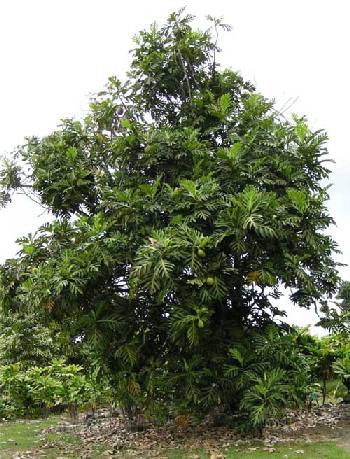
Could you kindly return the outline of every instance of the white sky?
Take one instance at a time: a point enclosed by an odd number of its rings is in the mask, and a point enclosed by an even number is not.
[[[332,232],[343,253],[340,261],[346,263],[350,258],[348,205],[350,196],[349,178],[350,162],[348,141],[350,96],[348,87],[350,80],[349,47],[350,43],[350,29],[349,25],[350,3],[345,0],[324,1],[320,0],[209,0],[136,1],[100,0],[5,0],[0,2],[0,154],[10,153],[28,135],[45,135],[54,129],[62,117],[81,116],[86,108],[89,94],[100,90],[110,75],[123,76],[128,67],[130,57],[128,50],[133,47],[132,36],[155,20],[162,24],[169,13],[187,4],[187,10],[202,21],[207,14],[224,17],[224,21],[234,26],[232,32],[221,36],[222,53],[220,60],[224,65],[240,71],[243,77],[252,81],[263,95],[276,99],[278,108],[290,99],[298,98],[291,111],[307,115],[313,128],[323,128],[328,132],[330,157],[336,161],[331,179],[333,185],[329,207],[337,223]],[[9,208],[0,211],[0,260],[16,254],[15,239],[37,228],[47,217],[27,199],[19,196]],[[315,322],[315,316],[309,311],[288,307],[289,321],[302,325]],[[350,269],[346,267],[340,271],[344,279],[350,279]]]

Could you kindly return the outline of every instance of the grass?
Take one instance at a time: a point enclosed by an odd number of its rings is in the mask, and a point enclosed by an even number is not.
[[[134,455],[130,456],[120,453],[117,457],[120,459],[129,459],[137,457],[148,459],[159,457],[170,459],[263,459],[350,459],[350,452],[338,446],[333,442],[316,442],[314,443],[292,443],[277,445],[272,449],[268,450],[268,448],[261,446],[246,445],[235,448],[228,448],[222,451],[218,451],[209,453],[202,449],[192,450],[171,450],[166,453],[162,452],[140,454],[138,457]]]
[[[350,459],[350,453],[339,447],[333,442],[318,442],[316,443],[293,443],[274,447],[274,451],[264,450],[264,447],[258,447],[254,450],[249,445],[244,447],[231,448],[226,450],[221,453],[225,459],[311,459]],[[170,451],[167,455],[167,459],[209,459],[211,456],[202,450],[189,452],[181,451]],[[211,455],[215,459],[215,452]],[[219,452],[216,456],[220,457]]]
[[[31,451],[32,457],[50,459],[57,458],[61,456],[69,458],[77,458],[77,451],[81,451],[81,440],[73,433],[64,433],[50,432],[43,435],[41,430],[54,426],[66,418],[59,416],[53,416],[47,419],[23,420],[11,421],[0,423],[0,459],[9,459],[24,451]],[[101,445],[96,444],[91,450],[91,459],[102,458],[101,454],[106,449]],[[51,445],[48,447],[44,445]]]
[[[41,430],[48,427],[56,425],[59,421],[59,417],[51,417],[47,419],[27,420],[23,420],[11,422],[5,422],[0,424],[0,458],[8,459],[17,451],[21,451],[36,448],[38,448],[42,442],[40,434]]]

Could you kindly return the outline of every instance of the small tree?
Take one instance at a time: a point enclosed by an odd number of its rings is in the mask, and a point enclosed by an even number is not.
[[[324,338],[317,340],[315,344],[312,348],[312,352],[314,357],[314,371],[316,375],[320,378],[322,384],[321,388],[322,394],[322,404],[324,404],[326,400],[327,394],[327,383],[334,375],[333,369],[333,365],[337,357],[339,350],[335,344],[333,338],[331,337],[329,338]]]

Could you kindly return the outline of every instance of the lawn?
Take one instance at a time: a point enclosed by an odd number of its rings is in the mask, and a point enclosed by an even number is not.
[[[297,443],[289,444],[281,446],[276,446],[272,449],[268,450],[263,447],[257,447],[257,449],[253,449],[254,447],[245,446],[244,448],[233,448],[220,452],[216,452],[209,454],[203,451],[189,452],[181,452],[177,451],[169,452],[167,458],[170,459],[253,459],[328,459],[350,459],[350,453],[339,447],[333,442],[319,442],[317,443],[309,443],[305,444]]]
[[[0,459],[10,459],[16,452],[39,448],[43,442],[43,440],[40,434],[42,430],[48,427],[53,426],[59,422],[59,417],[51,417],[47,419],[27,420],[23,420],[12,422],[4,422],[0,424]]]
[[[54,426],[66,418],[59,416],[53,416],[47,419],[24,420],[4,422],[0,423],[0,459],[9,459],[17,457],[21,453],[26,453],[25,457],[53,459],[58,457],[65,458],[73,458],[77,459],[81,455],[76,451],[81,451],[81,439],[72,433],[59,433],[51,432],[43,434],[41,430]],[[91,459],[102,457],[100,453],[105,449],[98,444],[90,450],[90,454]]]

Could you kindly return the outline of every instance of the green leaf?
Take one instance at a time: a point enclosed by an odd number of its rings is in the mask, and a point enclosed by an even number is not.
[[[219,100],[219,104],[221,111],[223,115],[227,115],[232,105],[232,98],[230,94],[228,93],[222,95]]]
[[[128,118],[124,118],[120,120],[120,123],[123,128],[130,130],[132,129],[132,125],[130,121],[130,120],[126,119]]]
[[[32,255],[35,251],[35,246],[31,244],[25,244],[24,246],[23,244],[23,249],[24,253],[29,254],[27,255]]]
[[[75,160],[78,154],[78,152],[76,148],[74,147],[69,147],[66,151],[66,155],[69,160]]]

